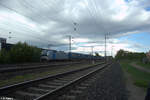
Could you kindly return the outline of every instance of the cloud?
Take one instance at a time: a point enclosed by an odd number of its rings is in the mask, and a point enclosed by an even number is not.
[[[140,32],[150,32],[150,12],[146,8],[150,6],[149,0],[130,0],[126,1],[120,0],[104,0],[106,1],[100,0],[54,0],[22,0],[24,1],[16,0],[1,0],[0,3],[0,32],[1,36],[8,38],[10,36],[9,32],[12,32],[11,36],[15,38],[9,39],[9,42],[25,41],[31,44],[37,45],[41,47],[47,47],[48,44],[53,44],[52,48],[63,50],[68,50],[66,49],[68,42],[68,35],[74,36],[74,46],[73,51],[86,51],[81,48],[77,46],[94,45],[104,45],[104,35],[107,33],[111,33],[110,38],[113,39],[126,35],[139,33]],[[130,48],[131,44],[132,43],[128,44],[116,44],[117,47],[122,48]],[[140,48],[140,46],[135,45],[135,48]],[[77,25],[72,24],[76,21]],[[74,27],[76,27],[76,31],[74,31]],[[54,46],[55,45],[59,45],[58,47]],[[91,43],[97,41],[97,43]],[[105,48],[100,48],[103,49]],[[86,50],[89,51],[91,50]]]

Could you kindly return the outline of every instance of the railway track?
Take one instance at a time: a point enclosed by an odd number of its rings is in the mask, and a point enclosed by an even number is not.
[[[90,67],[77,70],[69,72],[61,73],[57,75],[53,76],[49,76],[42,78],[34,80],[21,83],[5,87],[0,88],[0,100],[8,100],[4,98],[8,98],[11,100],[48,100],[48,98],[51,100],[75,100],[75,95],[81,93],[83,91],[80,91],[88,86],[88,82],[84,83],[82,84],[83,80],[84,81],[91,77],[99,71],[102,70],[108,66],[108,64],[97,64],[99,65],[90,66]],[[74,91],[72,90],[71,92],[70,89],[75,87],[79,89],[76,90]],[[64,94],[68,92],[66,91],[69,91],[74,95]],[[81,84],[83,85],[81,87]]]
[[[64,66],[68,65],[77,64],[84,63],[82,62],[73,62],[71,63],[56,64],[46,64],[32,65],[33,66],[29,65],[25,67],[12,67],[0,68],[0,73],[4,73],[13,72],[23,71],[28,70],[38,69],[42,69],[50,67]]]

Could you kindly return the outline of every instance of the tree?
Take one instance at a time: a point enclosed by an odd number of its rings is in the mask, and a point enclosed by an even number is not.
[[[18,43],[12,47],[10,51],[11,61],[14,62],[26,62],[39,61],[40,59],[41,50],[39,48],[32,46],[30,46],[26,43],[22,43],[20,42]]]
[[[4,49],[1,49],[0,54],[0,63],[10,63],[10,53]]]
[[[117,59],[122,59],[122,58],[125,54],[124,49],[123,51],[122,49],[118,51],[115,57],[115,59],[116,59],[119,60]]]
[[[95,52],[95,56],[100,56],[98,52]]]
[[[26,43],[22,43],[20,42],[14,45],[13,46],[10,50],[11,51],[7,51],[4,49],[3,48],[0,52],[0,63],[15,63],[30,62],[35,62],[40,61],[41,49],[37,48],[38,47],[31,46]]]
[[[115,59],[120,60],[124,59],[129,60],[138,60],[142,61],[143,58],[147,56],[146,55],[145,53],[131,52],[122,50],[119,50],[116,55],[115,58]]]

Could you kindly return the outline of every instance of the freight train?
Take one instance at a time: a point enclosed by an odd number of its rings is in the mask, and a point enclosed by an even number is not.
[[[94,56],[86,54],[76,53],[71,52],[73,53],[67,53],[63,51],[49,50],[43,49],[45,50],[42,50],[41,56],[40,60],[43,61],[58,61],[73,60],[91,60],[91,59],[96,60],[100,60],[103,58],[100,56]]]

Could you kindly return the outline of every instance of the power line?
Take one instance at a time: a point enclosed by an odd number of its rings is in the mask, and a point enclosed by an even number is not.
[[[31,20],[35,20],[34,19],[28,16],[22,14],[16,10],[8,7],[7,6],[0,3],[0,7],[1,6],[10,10],[13,11],[18,14],[28,18]]]
[[[40,41],[44,43],[46,43],[46,41],[49,42],[53,42],[45,39],[40,38],[42,37],[38,37],[27,33],[29,33],[32,32],[30,31],[35,32],[31,30],[26,30],[21,28],[21,30],[13,30],[17,32],[18,31],[20,33],[26,33],[28,34],[17,34],[22,36],[20,37],[24,37],[21,35],[23,35],[34,38],[35,39]],[[4,29],[6,31],[10,30],[8,28],[8,30]],[[10,35],[8,36],[9,38],[10,40]],[[15,26],[19,26],[17,25],[15,24]],[[11,36],[11,38],[15,38],[13,37]],[[9,24],[6,25],[9,26]],[[22,29],[23,31],[24,32],[21,31]],[[18,37],[17,35],[16,37]],[[41,40],[42,40],[43,41],[41,41]]]
[[[31,17],[25,15],[16,10],[9,7],[3,4],[0,4],[1,6],[6,8],[18,14],[28,18],[33,21],[35,20]],[[34,7],[26,1],[23,2],[31,7],[32,8],[28,11],[32,10],[30,11],[33,12],[36,10],[33,11]],[[49,6],[49,3],[44,3],[48,5],[46,6]],[[42,38],[36,37],[36,39],[40,39]],[[27,6],[25,5],[25,7],[29,7]],[[56,6],[56,1],[55,4]],[[26,29],[25,31],[27,31]],[[30,31],[32,31],[31,29]],[[53,4],[54,4],[54,3],[53,2]],[[53,7],[54,7],[54,6],[53,5]],[[54,8],[54,10],[55,10],[55,9]],[[47,16],[46,15],[46,17],[47,17]],[[74,29],[75,31],[75,28]],[[34,37],[35,37],[35,36],[34,35]],[[44,40],[45,40],[45,39],[44,38]],[[46,39],[46,41],[47,41],[47,40]],[[48,42],[49,42],[49,41],[48,40]]]
[[[18,12],[18,11],[11,8],[11,10],[12,10],[21,15],[23,14],[20,14],[20,12]],[[88,5],[89,11],[94,18],[95,20],[95,16],[92,15],[94,14],[92,14],[90,9]],[[29,18],[30,19],[35,20],[29,17],[30,16],[23,15],[24,16]],[[49,3],[45,3],[48,4],[49,6]],[[8,7],[7,7],[8,9],[10,8]],[[97,12],[96,9],[95,12]],[[32,6],[31,8],[33,9]],[[94,8],[96,8],[95,6]],[[39,39],[41,39],[40,37]],[[35,10],[35,9],[34,8],[34,10]],[[33,10],[32,11],[33,13]],[[96,20],[95,21],[96,23]]]
[[[10,36],[11,38],[22,37],[24,38],[22,35],[26,36],[31,38],[33,38],[37,40],[40,42],[44,43],[44,44],[50,43],[55,41],[48,41],[49,40],[43,39],[39,37],[37,37],[30,34],[18,34],[17,36],[13,37],[11,35],[13,34],[8,34],[8,39]],[[56,42],[55,45],[54,44],[51,44],[52,47],[54,47],[54,46],[61,46],[61,45],[66,45],[66,44],[57,44]],[[13,32],[20,32],[20,33],[23,33],[20,31],[18,30],[13,31]],[[32,41],[35,41],[35,40],[32,40]],[[20,35],[20,36],[18,36],[18,35]],[[12,31],[11,32],[12,33]],[[7,30],[6,30],[7,31]],[[24,32],[23,32],[24,33]]]
[[[16,13],[25,17],[26,18],[28,18],[34,22],[35,20],[33,18],[22,14],[16,10],[6,6],[7,5],[4,5],[0,3],[1,6],[10,10]],[[41,31],[39,31],[43,33],[45,32]],[[36,32],[38,31],[33,30]],[[29,28],[29,27],[28,26],[28,28]]]

